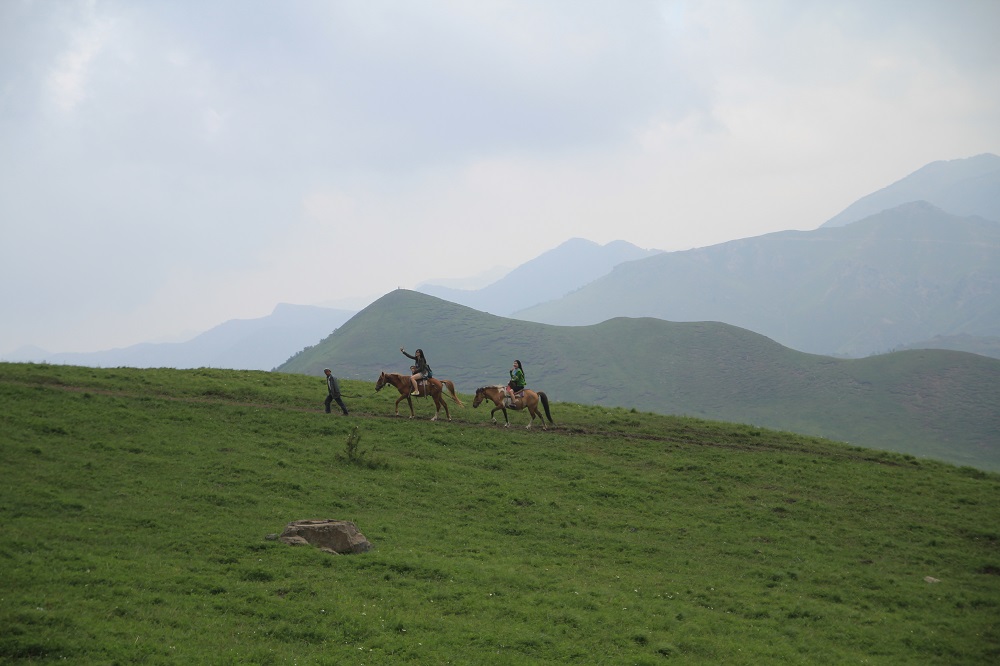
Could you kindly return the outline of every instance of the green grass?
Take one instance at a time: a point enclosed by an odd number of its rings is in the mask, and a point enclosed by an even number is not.
[[[4,482],[0,489],[0,663],[151,663],[416,663],[493,664],[567,662],[607,664],[718,663],[990,663],[1000,658],[1000,475],[742,425],[556,402],[550,431],[525,430],[526,414],[513,412],[510,430],[488,423],[488,410],[452,407],[453,421],[431,423],[432,404],[417,400],[417,420],[391,417],[393,397],[365,382],[342,381],[350,417],[323,414],[324,378],[261,372],[140,370],[0,364],[0,457]],[[337,556],[265,539],[295,519],[352,519],[376,548],[365,555]]]

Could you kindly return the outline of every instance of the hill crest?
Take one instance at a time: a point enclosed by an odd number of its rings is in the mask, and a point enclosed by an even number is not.
[[[495,282],[482,288],[473,290],[456,289],[430,284],[419,287],[417,291],[484,312],[506,316],[513,312],[535,304],[558,298],[606,274],[619,264],[659,254],[660,250],[645,250],[625,241],[619,240],[602,245],[580,238],[573,238],[514,269]]]

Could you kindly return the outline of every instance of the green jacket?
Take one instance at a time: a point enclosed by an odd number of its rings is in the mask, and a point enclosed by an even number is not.
[[[512,389],[516,391],[522,391],[526,385],[525,376],[522,370],[520,368],[510,371],[511,380],[510,383]]]

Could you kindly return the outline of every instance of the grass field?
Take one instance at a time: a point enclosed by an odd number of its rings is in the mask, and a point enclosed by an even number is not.
[[[433,405],[420,399],[415,420],[391,417],[393,397],[364,382],[342,381],[351,417],[323,414],[324,378],[275,373],[216,370],[137,370],[0,363],[0,456],[3,481],[0,491],[0,662],[10,663],[396,664],[920,663],[980,664],[1000,661],[1000,475],[747,426],[556,402],[549,431],[523,429],[527,415],[513,412],[510,430],[491,425],[488,410],[452,405],[453,422],[429,422]],[[376,548],[364,555],[337,556],[265,539],[295,519],[352,519]],[[353,455],[346,444],[353,433],[361,439]]]

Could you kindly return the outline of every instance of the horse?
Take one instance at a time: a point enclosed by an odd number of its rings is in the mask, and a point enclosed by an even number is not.
[[[543,430],[547,429],[543,418],[538,406],[539,400],[544,408],[545,414],[550,423],[554,423],[551,417],[547,395],[542,391],[537,392],[524,388],[522,395],[510,408],[515,410],[528,409],[530,417],[527,427],[530,429],[536,416],[541,423]],[[509,427],[509,421],[507,417],[507,407],[504,403],[505,394],[505,387],[499,385],[495,386],[486,386],[477,389],[473,403],[474,409],[487,399],[492,400],[496,406],[490,412],[493,423],[497,423],[495,416],[495,411],[502,410],[505,418],[505,427]]]
[[[419,381],[417,397],[432,397],[435,404],[435,414],[431,421],[437,421],[440,409],[443,407],[450,422],[451,418],[448,407],[443,397],[443,388],[446,387],[451,397],[460,407],[465,407],[456,394],[454,384],[449,380],[439,380],[434,378]],[[399,417],[399,403],[405,398],[409,406],[411,414],[410,419],[414,418],[414,411],[411,396],[412,385],[410,375],[403,375],[396,373],[387,373],[383,371],[376,382],[375,389],[378,393],[387,383],[392,385],[399,391],[400,396],[395,402],[395,415]]]

